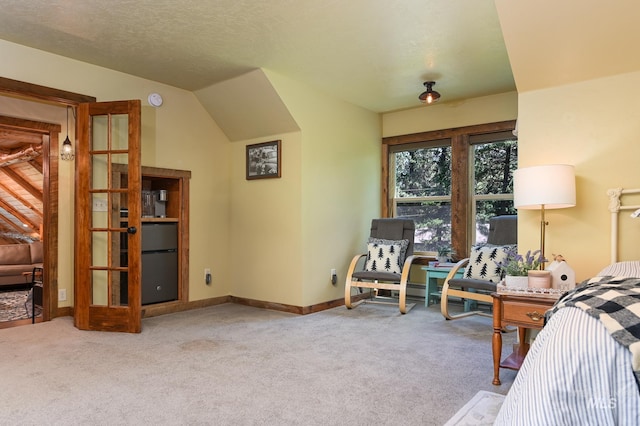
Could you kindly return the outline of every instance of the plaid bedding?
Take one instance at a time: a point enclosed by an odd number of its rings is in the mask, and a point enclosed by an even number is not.
[[[593,317],[600,320],[612,337],[619,343],[630,350],[632,354],[632,368],[638,385],[640,388],[640,278],[634,278],[606,276],[602,277],[595,277],[585,281],[574,289],[562,296],[553,308],[546,313],[545,323],[555,312],[564,307],[577,307]]]

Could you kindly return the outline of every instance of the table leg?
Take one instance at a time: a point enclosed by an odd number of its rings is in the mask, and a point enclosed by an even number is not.
[[[474,311],[478,309],[478,305],[476,300],[470,299],[464,299],[464,311],[467,312]],[[478,291],[472,288],[466,288],[467,291],[474,293]]]
[[[426,307],[428,307],[431,303],[431,294],[437,291],[437,279],[435,278],[427,277],[426,282],[425,306]]]
[[[526,340],[526,331],[527,329],[523,327],[518,327],[518,341],[519,339],[518,354],[523,361],[528,351],[528,343]]]
[[[494,370],[494,376],[492,384],[496,385],[500,385],[501,383],[499,376],[501,354],[502,350],[502,327],[501,323],[502,313],[502,304],[498,297],[494,297],[493,304],[493,328],[494,330],[492,340],[492,346]]]

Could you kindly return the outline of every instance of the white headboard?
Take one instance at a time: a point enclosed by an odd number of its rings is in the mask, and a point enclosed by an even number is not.
[[[607,194],[609,197],[609,204],[608,208],[611,213],[611,263],[617,262],[618,254],[618,219],[620,211],[635,211],[640,209],[640,205],[624,205],[624,201],[620,199],[625,195],[636,194],[640,194],[640,189],[629,189],[616,188],[607,190]]]

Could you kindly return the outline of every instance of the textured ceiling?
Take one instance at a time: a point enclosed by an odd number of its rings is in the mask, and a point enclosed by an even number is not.
[[[445,102],[515,90],[515,85],[493,0],[218,0],[214,1],[138,0],[86,0],[79,2],[64,0],[3,0],[0,16],[0,38],[13,42],[190,90],[202,89],[258,68],[265,68],[313,86],[340,98],[374,111],[382,112],[420,106],[417,96],[424,90],[424,80],[437,80],[435,89],[442,93],[441,102]]]

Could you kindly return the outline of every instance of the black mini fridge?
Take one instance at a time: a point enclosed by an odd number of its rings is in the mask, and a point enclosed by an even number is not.
[[[160,223],[143,223],[141,241],[142,247],[141,262],[142,266],[141,289],[142,305],[178,300],[178,242],[177,223]]]

